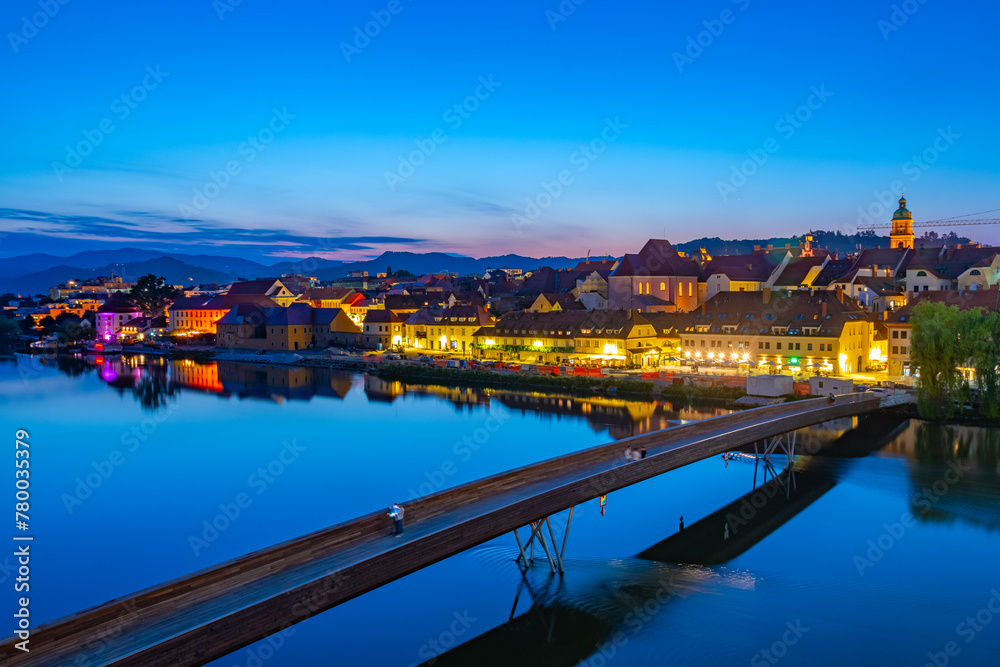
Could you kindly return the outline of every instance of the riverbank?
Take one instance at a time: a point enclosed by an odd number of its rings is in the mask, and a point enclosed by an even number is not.
[[[916,402],[885,407],[883,411],[887,413],[903,417],[937,424],[955,426],[968,426],[988,428],[997,428],[997,420],[989,418],[977,413],[956,414],[950,418],[935,420],[920,416]]]
[[[498,372],[475,369],[464,369],[395,363],[383,363],[371,369],[369,373],[384,380],[415,382],[432,382],[449,386],[484,386],[511,389],[543,389],[590,394],[621,395],[651,400],[655,398],[653,382],[613,378],[600,379],[576,376],[561,376]]]

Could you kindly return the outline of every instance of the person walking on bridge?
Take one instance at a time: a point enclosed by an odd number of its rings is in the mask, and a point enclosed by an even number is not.
[[[398,537],[403,534],[403,524],[404,510],[402,506],[398,504],[394,504],[390,509],[388,515],[394,520],[395,532],[392,534]]]
[[[628,463],[632,461],[632,451],[631,447],[627,447],[624,452],[625,462]]]

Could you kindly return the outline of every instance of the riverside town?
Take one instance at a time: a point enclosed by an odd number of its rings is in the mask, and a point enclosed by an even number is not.
[[[436,3],[390,0],[297,3],[185,0],[103,5],[62,0],[10,0],[0,14],[10,46],[2,72],[8,128],[0,180],[0,414],[7,429],[7,544],[0,552],[0,665],[14,667],[610,667],[625,666],[994,667],[1000,642],[1000,184],[996,31],[1000,6],[966,0],[943,3],[642,2]]]

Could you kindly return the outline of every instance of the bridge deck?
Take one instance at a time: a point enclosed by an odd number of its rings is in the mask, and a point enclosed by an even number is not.
[[[863,394],[839,396],[833,406],[824,398],[749,410],[618,441],[502,473],[418,499],[406,505],[406,532],[403,538],[390,538],[391,521],[382,510],[247,555],[43,625],[32,632],[30,654],[15,649],[13,637],[0,646],[0,662],[12,665],[84,664],[91,665],[201,665],[370,590],[536,520],[585,501],[745,444],[827,420],[870,412],[880,407],[879,399]],[[626,446],[647,448],[647,459],[625,464],[621,454]]]

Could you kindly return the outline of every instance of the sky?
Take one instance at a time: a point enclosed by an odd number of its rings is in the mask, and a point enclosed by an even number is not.
[[[854,233],[860,223],[887,223],[904,188],[915,221],[926,221],[1000,209],[996,78],[1000,56],[993,45],[1000,11],[995,4],[969,0],[771,2],[727,0],[669,3],[593,0],[486,2],[395,0],[278,3],[261,0],[184,0],[156,1],[8,0],[0,11],[0,82],[4,139],[0,146],[0,258],[40,251],[55,254],[127,246],[240,256],[260,260],[315,256],[351,261],[393,250],[454,252],[478,257],[508,253],[575,256],[636,252],[650,236],[681,242],[705,236],[748,238],[802,234],[814,228]],[[1000,225],[955,228],[975,240],[1000,245]]]

